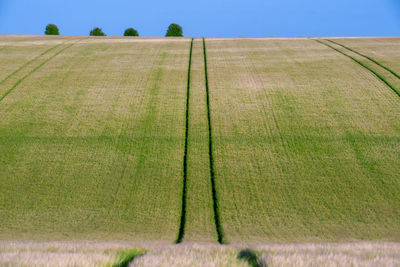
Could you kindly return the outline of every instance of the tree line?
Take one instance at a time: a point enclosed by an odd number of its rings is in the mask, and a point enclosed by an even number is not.
[[[168,37],[170,36],[175,37],[183,37],[183,33],[182,28],[180,25],[173,23],[171,24],[170,24],[168,28],[165,36]],[[45,35],[60,35],[58,27],[54,24],[48,24],[46,27],[45,31]],[[89,35],[92,36],[106,36],[106,35],[102,30],[102,29],[98,27],[94,27],[90,32]],[[139,34],[137,30],[133,28],[129,28],[125,30],[124,35],[125,36],[139,36]]]

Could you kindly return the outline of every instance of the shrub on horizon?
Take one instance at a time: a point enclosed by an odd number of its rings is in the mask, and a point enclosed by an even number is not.
[[[48,24],[46,27],[45,31],[45,35],[59,35],[59,31],[58,27],[54,24]]]
[[[106,36],[106,35],[102,30],[102,29],[97,27],[91,30],[89,35],[92,36]]]
[[[132,28],[129,28],[125,30],[124,35],[125,36],[139,36],[138,31],[136,29]]]
[[[166,37],[172,36],[173,37],[183,37],[183,33],[182,28],[180,25],[173,23],[171,24],[170,24],[167,30]]]

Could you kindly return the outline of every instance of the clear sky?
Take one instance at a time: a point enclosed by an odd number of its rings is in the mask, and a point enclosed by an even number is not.
[[[400,36],[400,0],[241,0],[141,0],[0,0],[0,34],[43,34],[45,26],[49,23],[55,23],[59,28],[61,34],[70,35],[88,35],[91,28],[98,26],[108,35],[122,35],[126,28],[133,27],[137,29],[142,36],[163,36],[170,22],[182,25],[185,36]]]

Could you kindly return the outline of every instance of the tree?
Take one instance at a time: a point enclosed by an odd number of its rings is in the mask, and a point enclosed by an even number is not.
[[[59,35],[59,31],[58,27],[54,24],[48,24],[46,27],[45,31],[45,35]]]
[[[136,29],[132,28],[129,28],[125,30],[124,35],[125,36],[139,36],[138,31]]]
[[[166,36],[183,37],[183,33],[182,28],[180,25],[172,23],[173,24],[170,24],[167,30]]]
[[[90,36],[106,36],[106,35],[102,30],[102,29],[97,27],[93,29],[90,31]]]

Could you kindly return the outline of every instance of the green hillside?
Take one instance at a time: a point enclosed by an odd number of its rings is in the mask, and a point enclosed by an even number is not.
[[[159,38],[12,36],[0,36],[0,240],[126,240],[130,241],[255,243],[372,240],[400,241],[400,93],[400,38],[336,38],[332,39],[282,38],[205,38]]]

